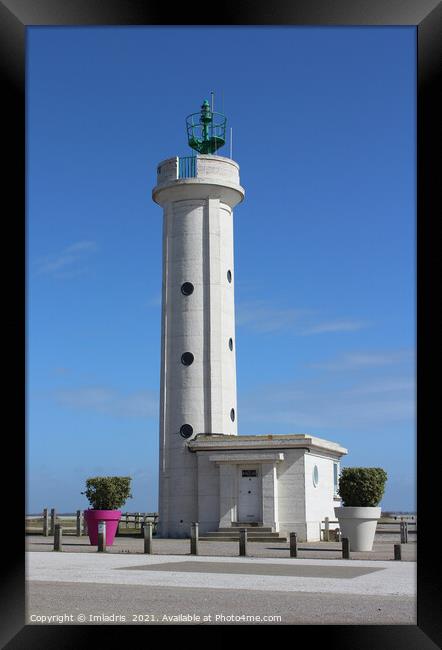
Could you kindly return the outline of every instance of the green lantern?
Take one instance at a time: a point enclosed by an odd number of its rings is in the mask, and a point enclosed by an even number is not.
[[[226,118],[223,114],[212,111],[207,98],[202,104],[200,112],[191,114],[186,118],[186,122],[189,146],[201,154],[213,154],[221,147],[225,144]]]

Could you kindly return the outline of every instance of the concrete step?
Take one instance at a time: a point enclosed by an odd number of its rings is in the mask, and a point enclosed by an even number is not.
[[[263,527],[249,526],[245,525],[240,527],[222,527],[217,530],[220,532],[233,532],[238,535],[240,529],[245,528],[249,534],[249,532],[270,533],[274,530],[270,527]]]
[[[239,539],[240,538],[234,537],[225,537],[221,538],[209,537],[205,535],[201,536],[199,536],[199,541],[226,541],[234,541],[238,543]]]
[[[240,534],[238,530],[238,532],[230,531],[219,531],[217,532],[210,532],[204,533],[205,536],[222,538],[225,537],[234,537],[239,540]],[[266,531],[257,532],[259,531],[253,532],[247,531],[247,535],[249,539],[255,538],[257,536],[261,537],[263,536],[271,538],[272,537],[279,537],[279,533]]]
[[[241,529],[247,529],[247,537],[250,542],[287,542],[287,536],[280,536],[279,532],[274,532],[272,527],[255,524],[246,524],[236,523],[231,525],[231,527],[222,527],[215,531],[211,531],[200,535],[199,539],[203,541],[232,541],[239,542]]]
[[[241,528],[248,527],[252,527],[263,528],[262,523],[256,522],[232,522],[230,527],[237,527]]]
[[[287,538],[283,536],[270,537],[267,535],[259,535],[252,537],[248,535],[248,541],[251,542],[279,543],[287,542]],[[200,541],[206,541],[221,542],[230,541],[238,543],[239,541],[239,536],[225,536],[219,537],[215,536],[211,536],[210,537],[208,533],[198,537]]]

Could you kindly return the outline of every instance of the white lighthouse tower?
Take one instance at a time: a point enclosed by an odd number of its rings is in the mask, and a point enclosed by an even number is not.
[[[230,158],[218,156],[216,152],[225,142],[225,116],[213,112],[206,99],[199,112],[187,117],[188,142],[194,152],[191,156],[169,158],[158,165],[157,183],[152,194],[154,201],[163,207],[163,258],[159,497],[159,537],[189,537],[192,522],[199,522],[200,539],[237,539],[240,528],[247,527],[251,541],[285,541],[290,532],[296,532],[299,540],[316,541],[321,538],[321,527],[325,517],[334,520],[334,508],[339,505],[338,480],[340,459],[348,451],[336,443],[304,433],[253,435],[237,435],[236,356],[234,301],[233,208],[244,199],[244,191],[240,184],[238,164]]]
[[[189,450],[189,443],[200,434],[237,436],[237,411],[235,346],[233,208],[244,199],[244,190],[240,184],[238,164],[229,158],[214,154],[225,142],[226,121],[224,116],[214,112],[205,99],[200,112],[187,117],[188,141],[193,151],[191,156],[170,158],[161,162],[157,170],[157,184],[152,193],[153,200],[163,207],[162,347],[161,352],[159,505],[159,534],[163,537],[188,537],[191,523],[198,520],[197,456]]]

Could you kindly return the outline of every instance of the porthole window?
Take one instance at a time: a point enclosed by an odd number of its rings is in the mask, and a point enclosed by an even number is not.
[[[317,465],[315,465],[313,469],[313,483],[314,487],[317,487],[319,482],[319,474]]]
[[[193,363],[194,359],[194,355],[190,352],[186,352],[182,354],[181,359],[182,364],[186,366],[190,366]]]
[[[194,290],[194,286],[193,284],[189,282],[184,282],[181,287],[181,291],[183,295],[187,296],[192,294]]]
[[[233,340],[231,337],[229,340],[229,348],[232,352],[233,350]]]
[[[235,420],[235,410],[232,408],[230,412],[230,417],[233,423]]]
[[[190,424],[185,424],[181,426],[180,430],[180,434],[183,438],[187,438],[186,439],[191,437],[193,433],[193,428]]]
[[[232,274],[230,270],[228,270],[227,273],[227,279],[230,284],[232,281]]]

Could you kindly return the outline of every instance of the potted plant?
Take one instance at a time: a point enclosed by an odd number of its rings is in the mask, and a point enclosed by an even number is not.
[[[378,521],[381,515],[381,507],[378,507],[384,493],[385,483],[387,479],[387,474],[382,468],[364,467],[356,467],[352,468],[343,468],[339,480],[339,495],[342,499],[342,507],[335,507],[335,515],[338,519],[342,537],[349,539],[350,551],[371,551]]]
[[[91,545],[98,545],[98,525],[99,521],[106,521],[106,545],[112,545],[121,515],[120,507],[123,506],[127,499],[132,497],[130,484],[132,479],[129,477],[107,476],[109,477],[94,477],[86,479],[86,491],[80,494],[85,494],[92,508],[84,511],[84,516],[87,526],[88,533]]]

